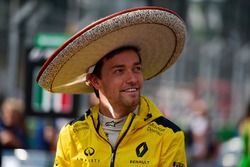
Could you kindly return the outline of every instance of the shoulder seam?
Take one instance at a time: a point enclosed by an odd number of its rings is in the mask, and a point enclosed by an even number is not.
[[[181,130],[177,125],[166,118],[162,116],[159,117],[152,121],[155,122],[159,125],[161,125],[168,128],[172,129],[174,133],[179,132],[177,131],[181,131]]]

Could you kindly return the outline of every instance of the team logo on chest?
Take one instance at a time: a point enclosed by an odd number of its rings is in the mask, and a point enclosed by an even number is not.
[[[136,149],[136,153],[138,157],[143,157],[146,152],[148,151],[148,147],[146,143],[147,142],[142,142],[142,143],[138,145]]]
[[[93,156],[95,153],[96,152],[94,148],[92,147],[88,147],[86,148],[85,148],[83,152],[85,154],[83,155],[84,154],[79,154],[76,158],[77,161],[81,161],[85,163],[91,164],[95,164],[96,165],[100,163],[100,159],[95,157],[96,156]]]
[[[135,152],[136,150],[136,154],[138,158],[134,159],[132,159],[128,162],[131,164],[136,165],[144,165],[148,166],[150,164],[150,160],[143,158],[142,157],[147,153],[148,149],[147,143],[145,142],[143,142],[137,146]]]
[[[88,147],[84,150],[84,154],[87,156],[92,156],[95,152],[95,151],[92,147]]]

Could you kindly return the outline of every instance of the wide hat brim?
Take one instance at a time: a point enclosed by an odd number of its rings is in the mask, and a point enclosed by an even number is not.
[[[111,15],[101,19],[91,24],[80,31],[73,36],[57,49],[44,64],[37,77],[37,83],[50,92],[72,93],[72,94],[93,92],[93,88],[86,84],[86,76],[91,66],[95,65],[98,60],[111,51],[123,46],[134,46],[139,48],[142,61],[144,79],[147,80],[152,78],[158,75],[167,69],[176,62],[177,58],[181,55],[185,42],[186,34],[186,29],[183,20],[174,12],[165,8],[150,6],[152,7],[144,7],[128,9]]]

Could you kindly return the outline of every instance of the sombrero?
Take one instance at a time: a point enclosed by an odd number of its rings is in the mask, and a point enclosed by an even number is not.
[[[98,60],[111,51],[122,46],[133,46],[139,48],[142,61],[144,79],[147,80],[152,78],[158,75],[167,69],[176,62],[182,51],[185,43],[186,31],[185,25],[182,19],[174,12],[166,8],[147,6],[149,7],[143,7],[128,9],[105,17],[91,24],[78,32],[57,49],[43,65],[37,77],[37,83],[50,92],[73,93],[86,93],[94,91],[86,82],[86,76],[90,67],[94,66]]]

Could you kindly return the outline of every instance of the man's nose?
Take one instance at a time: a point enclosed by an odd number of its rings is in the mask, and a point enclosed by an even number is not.
[[[136,83],[138,80],[138,76],[136,75],[137,74],[132,71],[128,71],[126,79],[126,82],[131,83]]]

